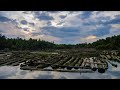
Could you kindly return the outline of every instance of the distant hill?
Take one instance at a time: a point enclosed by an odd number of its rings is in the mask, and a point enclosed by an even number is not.
[[[111,37],[107,37],[106,39],[100,39],[92,43],[87,44],[87,43],[76,44],[75,47],[78,48],[94,48],[98,50],[119,50],[120,48],[120,35],[115,36],[115,35]]]
[[[112,50],[119,50],[120,48],[120,35],[115,36],[115,35],[111,37],[107,37],[106,39],[99,39],[98,41],[94,42],[93,42],[91,46],[96,48],[96,49],[109,50],[107,49]]]

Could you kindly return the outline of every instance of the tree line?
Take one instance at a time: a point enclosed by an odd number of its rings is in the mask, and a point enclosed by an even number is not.
[[[41,50],[56,49],[71,49],[86,48],[94,48],[98,50],[118,50],[120,46],[120,35],[115,36],[115,35],[111,37],[107,37],[106,39],[100,39],[92,43],[82,43],[74,45],[68,44],[70,45],[62,44],[54,44],[54,42],[50,42],[42,40],[38,39],[40,40],[30,38],[29,40],[23,39],[18,37],[16,38],[6,38],[4,35],[0,34],[0,50]]]
[[[52,48],[50,49],[54,48],[55,44],[52,42],[50,42],[42,40],[38,39],[40,40],[29,38],[31,39],[27,40],[17,37],[18,38],[7,38],[3,35],[0,34],[0,50],[6,50],[4,49],[15,50],[44,50],[48,49]]]

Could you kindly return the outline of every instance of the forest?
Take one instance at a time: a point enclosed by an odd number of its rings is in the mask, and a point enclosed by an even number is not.
[[[50,42],[42,40],[38,39],[40,40],[30,38],[29,40],[23,39],[18,37],[16,38],[8,38],[5,36],[1,34],[0,35],[0,50],[8,51],[9,50],[45,50],[54,49],[52,50],[57,49],[71,49],[86,48],[94,48],[98,50],[119,50],[120,44],[120,35],[116,35],[115,37],[115,35],[111,37],[107,37],[106,39],[100,39],[92,43],[82,43],[74,45],[70,44],[55,44],[54,42]]]

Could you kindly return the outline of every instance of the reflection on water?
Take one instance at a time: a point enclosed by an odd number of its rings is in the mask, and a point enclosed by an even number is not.
[[[100,74],[102,73],[98,73],[97,71],[94,73],[82,73],[80,76],[80,73],[75,73],[63,72],[47,71],[33,71],[21,70],[20,71],[19,66],[4,66],[0,67],[0,79],[115,79],[120,78],[120,64],[119,64],[116,62],[114,63],[118,65],[118,67],[117,68],[113,67],[109,64],[108,63],[109,67],[107,71],[105,72],[107,73]]]

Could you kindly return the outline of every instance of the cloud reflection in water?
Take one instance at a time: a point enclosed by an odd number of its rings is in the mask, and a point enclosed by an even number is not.
[[[21,70],[20,71],[19,66],[4,66],[0,67],[0,79],[113,79],[120,78],[120,74],[119,69],[120,71],[120,65],[118,65],[118,68],[113,67],[110,65],[109,64],[110,69],[109,67],[108,71],[105,71],[107,72],[102,74],[97,72],[97,71],[94,73],[82,73],[80,76],[80,73],[73,73],[63,72],[47,71],[33,71]]]

